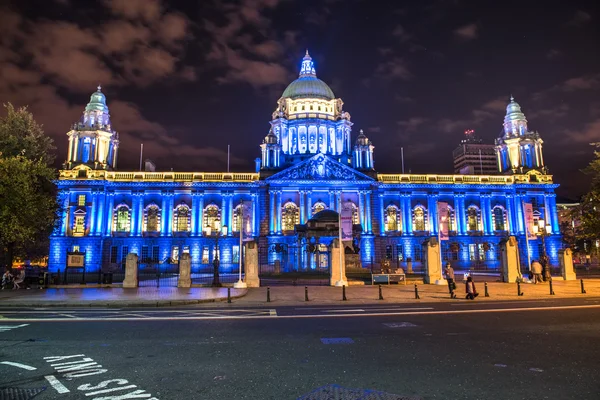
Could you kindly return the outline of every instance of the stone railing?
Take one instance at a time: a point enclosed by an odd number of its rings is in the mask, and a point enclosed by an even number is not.
[[[401,183],[414,184],[414,183],[421,184],[495,184],[499,185],[521,183],[552,183],[552,175],[534,174],[504,175],[427,175],[405,174],[378,174],[378,181],[382,183],[393,184]]]
[[[252,182],[259,180],[259,174],[255,173],[225,173],[203,172],[150,172],[140,171],[128,172],[83,169],[63,170],[59,171],[59,180],[102,180],[122,182],[224,182]]]

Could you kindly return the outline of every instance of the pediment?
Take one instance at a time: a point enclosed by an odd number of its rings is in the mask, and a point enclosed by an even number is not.
[[[347,166],[323,154],[317,154],[311,158],[277,173],[267,179],[267,181],[286,180],[337,181],[374,181],[374,179]]]

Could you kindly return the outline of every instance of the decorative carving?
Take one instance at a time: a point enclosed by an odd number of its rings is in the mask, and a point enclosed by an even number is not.
[[[322,154],[318,154],[310,159],[296,166],[294,166],[277,174],[270,178],[271,180],[280,179],[287,180],[285,179],[300,180],[304,179],[315,180],[372,180],[372,178],[357,172],[351,168],[337,162]]]

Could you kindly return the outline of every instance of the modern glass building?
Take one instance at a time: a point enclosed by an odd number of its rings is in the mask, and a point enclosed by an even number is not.
[[[257,241],[267,263],[278,261],[283,270],[310,269],[328,264],[328,247],[334,236],[310,237],[300,228],[322,210],[338,211],[341,203],[352,203],[355,242],[349,246],[366,268],[386,258],[401,264],[410,258],[416,267],[422,260],[424,240],[438,235],[437,202],[447,202],[450,238],[442,243],[443,257],[459,268],[498,268],[500,241],[511,234],[519,239],[525,264],[525,203],[532,203],[535,226],[546,225],[537,232],[544,234],[544,248],[553,264],[558,264],[557,251],[561,243],[555,197],[556,187],[544,164],[539,133],[528,131],[525,115],[512,97],[508,103],[503,136],[495,142],[500,175],[479,175],[380,174],[375,170],[374,145],[361,129],[355,136],[350,115],[328,85],[317,77],[313,61],[307,52],[302,61],[299,77],[285,89],[272,115],[270,130],[262,142],[255,170],[243,173],[120,171],[117,167],[119,136],[112,126],[106,99],[100,88],[92,95],[80,121],[68,133],[68,157],[58,179],[60,201],[64,208],[61,224],[51,238],[49,265],[51,271],[64,268],[68,251],[84,252],[86,268],[91,271],[119,266],[129,252],[137,253],[142,260],[176,262],[181,253],[188,252],[192,259],[192,267],[211,264],[218,250],[223,269],[235,269],[240,252],[239,234]],[[533,240],[529,242],[531,258],[538,258],[542,251],[542,240]]]

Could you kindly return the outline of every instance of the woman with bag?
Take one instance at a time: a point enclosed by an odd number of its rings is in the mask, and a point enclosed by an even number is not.
[[[451,298],[456,298],[454,291],[456,288],[454,271],[449,262],[448,264],[447,262],[445,271],[446,279],[448,284],[449,292]]]
[[[474,283],[471,276],[470,275],[467,279],[466,286],[466,290],[467,296],[466,294],[466,299],[474,300],[474,298],[478,296]]]

